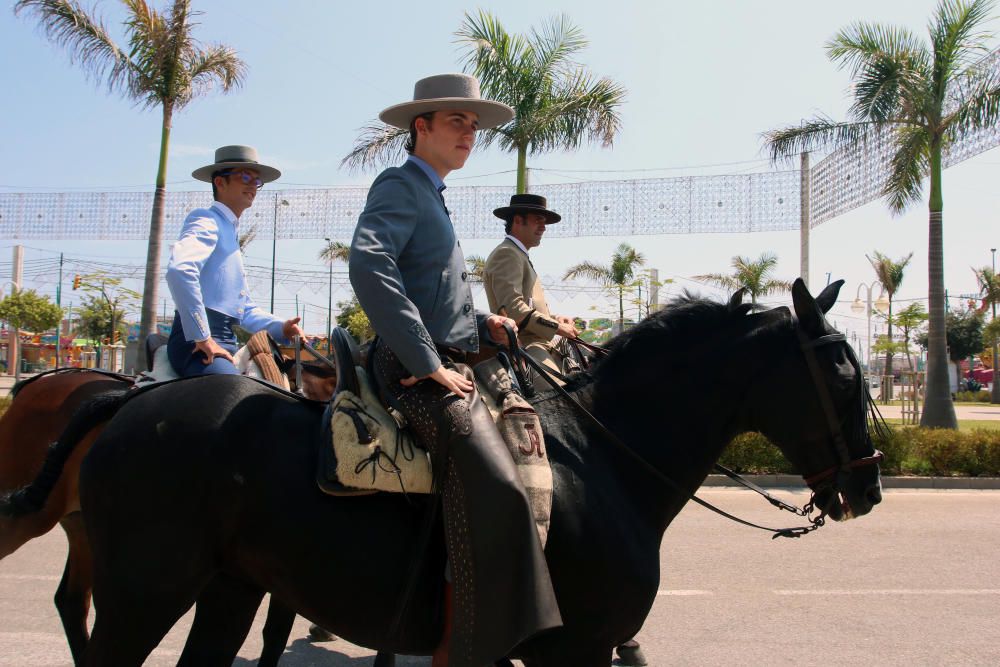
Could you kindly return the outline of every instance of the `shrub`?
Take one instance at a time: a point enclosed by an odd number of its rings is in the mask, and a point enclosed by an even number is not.
[[[991,400],[990,392],[986,390],[981,390],[977,391],[960,391],[955,394],[955,400],[959,402],[978,402],[989,403]]]
[[[976,429],[968,432],[905,426],[891,427],[885,436],[873,436],[873,445],[884,453],[885,459],[881,466],[883,474],[893,475],[948,476],[1000,476],[1000,430]],[[776,446],[759,433],[744,433],[734,439],[719,460],[720,464],[741,473],[762,474],[793,473],[797,472]]]

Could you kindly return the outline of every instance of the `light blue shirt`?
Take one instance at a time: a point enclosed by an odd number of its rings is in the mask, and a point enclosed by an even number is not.
[[[442,193],[446,186],[439,174],[425,161],[423,159],[411,154],[408,156],[407,161],[412,162],[420,168],[425,173],[439,193]]]
[[[238,219],[230,209],[216,200],[209,209],[194,209],[184,221],[178,241],[173,245],[166,275],[166,280],[181,320],[185,339],[189,341],[203,341],[211,336],[205,309],[210,309],[237,319],[241,327],[252,333],[265,329],[276,339],[283,340],[283,320],[257,306],[250,296],[238,238]]]

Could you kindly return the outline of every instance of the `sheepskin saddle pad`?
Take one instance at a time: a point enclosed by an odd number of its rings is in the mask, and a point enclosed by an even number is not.
[[[290,387],[289,379],[281,370],[278,364],[281,356],[276,343],[266,331],[262,330],[251,336],[246,345],[240,348],[233,356],[234,364],[241,374],[268,382],[287,391]],[[167,345],[163,344],[153,349],[151,369],[140,374],[136,380],[136,386],[143,386],[175,379],[179,377],[170,363],[167,354]]]
[[[433,479],[430,457],[427,451],[420,447],[398,413],[383,406],[363,368],[356,367],[357,379],[356,392],[341,388],[328,406],[324,420],[325,437],[321,449],[318,483],[323,491],[332,495],[361,495],[380,491],[425,494],[433,492]],[[517,468],[522,483],[525,487],[543,547],[547,536],[552,496],[552,477],[539,419],[531,405],[514,390],[506,371],[492,359],[477,366],[475,373],[480,393],[490,410]]]

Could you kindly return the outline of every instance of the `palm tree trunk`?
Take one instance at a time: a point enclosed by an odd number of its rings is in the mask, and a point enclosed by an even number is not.
[[[618,285],[619,295],[619,308],[620,318],[619,320],[620,324],[621,332],[624,332],[624,318],[623,299],[624,285]]]
[[[893,400],[893,349],[889,347],[886,353],[886,359],[885,374],[888,378],[887,383],[887,395],[883,398],[887,400]],[[889,298],[889,306],[887,316],[887,339],[891,347],[893,339],[892,336],[892,296],[890,293]]]
[[[928,295],[929,299],[928,340],[928,358],[925,408],[921,418],[920,426],[957,429],[957,421],[948,380],[948,360],[946,340],[943,265],[943,214],[941,144],[940,138],[934,138],[931,143],[930,168],[928,257]]]
[[[1000,404],[1000,382],[997,381],[1000,379],[1000,364],[998,364],[998,350],[999,346],[995,338],[992,347],[992,377],[991,400],[991,404]],[[992,319],[996,321],[996,303],[992,303]]]
[[[527,192],[527,178],[526,155],[527,146],[518,146],[517,153],[517,177],[516,194],[523,194]]]
[[[145,341],[149,334],[156,333],[156,306],[158,302],[158,290],[160,275],[160,258],[163,233],[166,175],[170,133],[172,124],[172,106],[166,103],[163,108],[160,153],[151,218],[141,312],[141,318],[135,366],[137,372],[145,369],[145,356],[142,352],[145,348]]]

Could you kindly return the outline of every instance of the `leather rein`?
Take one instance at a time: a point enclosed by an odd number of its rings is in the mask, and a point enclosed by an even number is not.
[[[778,499],[757,485],[719,464],[714,464],[715,469],[747,488],[763,496],[772,506],[791,512],[808,520],[811,525],[780,528],[762,526],[735,516],[686,491],[625,443],[556,381],[556,376],[565,381],[566,377],[547,369],[519,347],[513,330],[507,326],[509,348],[500,354],[506,355],[517,380],[528,392],[535,393],[527,369],[528,365],[542,376],[558,393],[573,403],[604,436],[665,485],[687,496],[701,506],[740,524],[772,533],[772,540],[781,537],[797,538],[810,533],[825,524],[826,511],[813,516],[816,494],[821,487],[817,485],[828,480],[836,484],[842,474],[849,474],[853,468],[881,463],[885,455],[877,449],[873,455],[851,460],[840,422],[837,418],[828,387],[823,380],[814,349],[827,344],[846,343],[846,335],[839,333],[825,335],[810,341],[801,329],[797,327],[799,342],[822,406],[833,445],[832,446],[840,464],[803,478],[813,493],[808,502],[800,508]],[[609,354],[606,348],[575,339],[567,339],[570,344],[585,348],[603,356]],[[852,354],[847,350],[852,364],[858,370]]]

